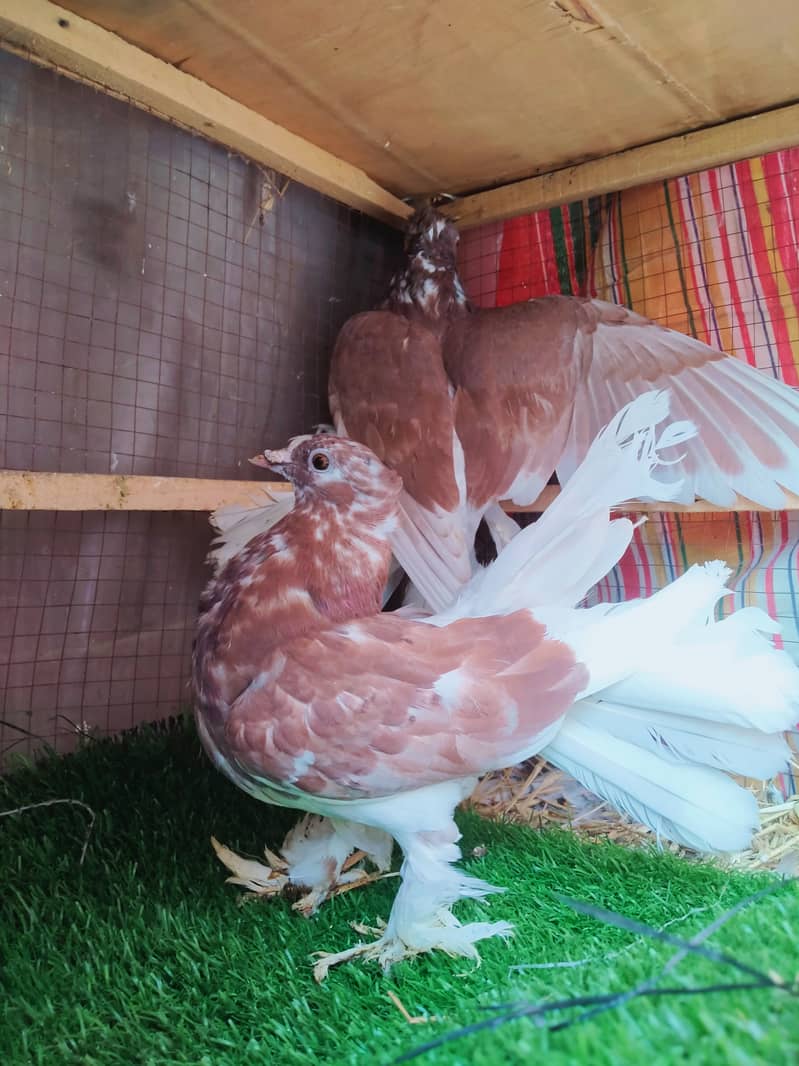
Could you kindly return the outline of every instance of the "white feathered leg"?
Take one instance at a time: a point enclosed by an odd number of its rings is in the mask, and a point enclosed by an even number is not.
[[[287,865],[287,872],[290,884],[308,886],[309,891],[293,906],[307,916],[311,916],[336,888],[362,880],[368,876],[359,859],[354,866],[347,862],[353,854],[359,852],[374,865],[379,873],[387,871],[392,863],[393,839],[379,829],[344,820],[307,815],[288,834],[281,850]]]
[[[306,814],[287,834],[279,855],[264,849],[269,865],[244,859],[214,841],[214,846],[219,858],[234,875],[227,882],[241,885],[258,897],[274,897],[284,894],[290,887],[305,889],[304,893],[292,906],[307,917],[314,914],[325,900],[343,886],[352,884],[368,879],[367,871],[359,863],[366,857],[381,874],[390,868],[393,846],[392,836],[379,829],[349,821]]]
[[[438,830],[401,833],[397,838],[404,852],[404,859],[401,870],[402,881],[384,931],[376,941],[333,954],[322,953],[314,969],[316,980],[322,980],[333,965],[359,957],[365,960],[375,960],[386,970],[402,959],[435,950],[442,950],[451,955],[479,959],[476,942],[494,936],[509,937],[513,927],[506,921],[461,924],[450,909],[458,900],[468,898],[477,899],[503,890],[462,872],[451,865],[462,857],[457,842],[461,836],[454,821],[450,820],[447,826]]]
[[[445,830],[416,833],[398,839],[405,855],[401,871],[402,883],[396,897],[382,941],[379,958],[384,968],[409,955],[440,949],[450,954],[480,958],[474,945],[477,941],[494,936],[509,936],[512,931],[511,925],[505,921],[462,924],[451,912],[451,906],[460,899],[482,897],[505,890],[462,872],[452,865],[462,857],[457,843],[460,834],[453,820]]]

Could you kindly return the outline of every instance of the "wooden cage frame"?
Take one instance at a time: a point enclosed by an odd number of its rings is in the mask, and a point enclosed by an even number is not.
[[[300,136],[182,70],[76,13],[45,0],[4,0],[0,9],[0,46],[131,103],[231,149],[258,164],[274,168],[317,191],[399,227],[412,208],[372,178],[363,169]],[[799,103],[788,103],[674,135],[461,197],[444,209],[464,228],[532,212],[568,202],[689,173],[795,145],[799,138]],[[264,488],[277,495],[288,488],[284,483],[145,476],[51,473],[0,470],[0,509],[35,510],[68,510],[213,511],[224,506],[262,503]],[[701,501],[687,506],[630,502],[623,510],[697,512],[766,510],[740,498],[731,508],[720,508]],[[523,510],[542,511],[558,492],[557,487],[547,487],[536,502]],[[789,496],[785,510],[799,510],[799,496]]]

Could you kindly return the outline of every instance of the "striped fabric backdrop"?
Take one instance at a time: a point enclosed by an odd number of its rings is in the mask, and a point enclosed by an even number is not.
[[[697,337],[794,386],[799,386],[799,147],[685,177],[465,231],[461,246],[462,275],[469,294],[479,306],[501,306],[542,295],[560,293],[594,296],[624,304],[668,326]],[[650,593],[697,562],[720,557],[732,567],[734,594],[721,605],[722,614],[733,606],[761,605],[781,621],[782,635],[777,641],[799,661],[799,513],[762,513],[655,515],[637,531],[633,545],[617,569],[592,592],[591,602],[632,598]]]

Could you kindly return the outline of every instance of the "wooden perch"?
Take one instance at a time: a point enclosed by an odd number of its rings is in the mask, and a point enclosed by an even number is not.
[[[0,471],[0,509],[23,510],[58,510],[73,511],[96,510],[161,511],[212,511],[227,505],[253,505],[266,502],[264,488],[276,494],[288,491],[288,483],[123,475],[77,474],[10,471]]]
[[[54,473],[0,470],[0,509],[11,510],[85,511],[103,510],[152,511],[189,511],[210,512],[226,506],[255,506],[267,502],[265,490],[276,496],[289,490],[288,483],[146,476]],[[633,501],[618,508],[625,511],[658,513],[667,511],[696,513],[769,510],[740,497],[731,508],[718,507],[701,501],[690,505],[660,503],[649,504]],[[548,486],[533,504],[521,508],[506,502],[503,506],[509,512],[539,512],[547,508],[559,493],[558,486]],[[799,510],[799,496],[789,495],[785,510]]]

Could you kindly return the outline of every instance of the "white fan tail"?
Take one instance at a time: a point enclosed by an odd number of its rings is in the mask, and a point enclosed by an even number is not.
[[[568,716],[555,740],[542,750],[542,755],[620,811],[658,834],[692,849],[705,852],[739,851],[747,847],[759,823],[756,799],[750,792],[736,784],[722,772],[693,764],[679,764]]]
[[[762,610],[750,607],[718,622],[712,619],[715,606],[729,591],[724,584],[730,572],[726,565],[717,561],[694,566],[654,596],[602,611],[538,609],[535,616],[546,623],[552,636],[566,641],[589,670],[589,682],[581,697],[600,697],[620,704],[686,715],[772,732],[792,728],[799,714],[799,669],[787,653],[776,649],[766,635],[778,632],[780,627]]]
[[[629,545],[635,525],[627,518],[611,520],[610,510],[631,499],[646,498],[667,501],[679,496],[681,482],[659,480],[654,473],[665,465],[659,453],[691,438],[695,431],[692,424],[684,421],[668,423],[658,436],[656,427],[668,417],[669,393],[663,390],[644,393],[622,409],[598,435],[578,470],[538,521],[510,539],[492,566],[475,574],[454,605],[440,618],[445,621],[468,615],[497,614],[546,604],[568,606],[578,603],[592,586],[613,568]]]
[[[785,769],[791,755],[783,733],[794,729],[799,715],[799,667],[764,636],[778,628],[765,613],[751,607],[718,622],[711,617],[730,571],[716,561],[691,570],[651,598],[600,611],[541,611],[553,635],[566,640],[589,669],[590,681],[559,732],[541,754],[617,808],[668,838],[701,851],[730,851],[746,847],[758,822],[754,797],[727,777],[727,773],[765,780]]]
[[[784,771],[790,757],[790,749],[783,733],[766,733],[755,728],[719,722],[696,716],[678,714],[617,703],[603,699],[581,701],[569,712],[569,720],[646,750],[673,764],[696,764],[759,780],[767,780]]]

